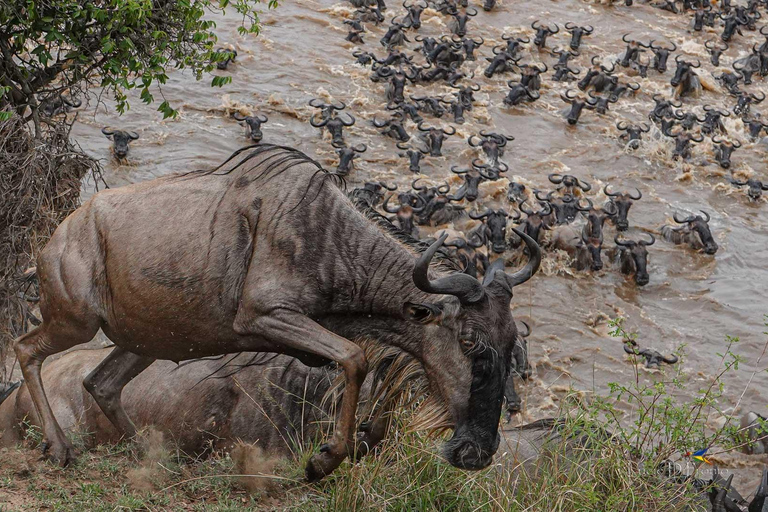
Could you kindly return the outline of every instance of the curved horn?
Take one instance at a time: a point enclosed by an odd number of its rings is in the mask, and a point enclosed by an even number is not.
[[[318,128],[323,127],[328,123],[329,119],[323,120],[322,120],[318,123],[315,122],[315,118],[314,116],[310,118],[310,124],[314,127]],[[374,125],[375,123],[375,117],[374,119]]]
[[[344,126],[349,127],[354,125],[356,121],[355,117],[351,114],[347,113],[345,114],[349,117],[349,121],[347,122],[344,121],[343,117],[339,116],[339,118],[341,122]]]
[[[623,345],[625,353],[632,355],[639,355],[634,349],[629,347],[629,344],[625,343]]]
[[[699,211],[705,216],[705,222],[709,222],[710,220],[710,215],[706,212],[702,210]]]
[[[360,144],[352,148],[355,152],[359,153],[363,153],[367,151],[367,145],[363,143]]]
[[[579,27],[577,25],[569,21],[570,22],[566,22],[564,26],[566,30],[572,30]]]
[[[606,196],[611,197],[618,197],[622,195],[621,192],[610,193],[608,190],[609,185],[605,185],[603,189],[603,192]]]
[[[673,355],[671,356],[664,356],[661,358],[665,363],[669,364],[673,364],[677,363],[679,359],[678,358],[678,357]],[[729,481],[733,478],[733,474],[729,477]]]
[[[537,242],[529,236],[521,231],[513,227],[512,231],[523,240],[527,247],[529,252],[529,260],[525,267],[511,275],[505,273],[507,284],[512,288],[526,282],[538,271],[541,261],[541,250]]]
[[[130,139],[135,140],[136,140],[139,138],[139,134],[138,133],[134,131],[129,131],[131,132],[126,132],[126,133]]]
[[[467,16],[472,17],[476,16],[478,13],[478,11],[474,8],[470,8],[468,9],[464,12]],[[470,9],[473,11],[474,12],[470,12]]]
[[[630,248],[632,247],[637,243],[631,240],[627,240],[623,241],[619,239],[619,235],[615,235],[614,240],[615,244],[618,246],[628,247]]]
[[[695,215],[691,215],[683,219],[678,218],[677,212],[676,211],[673,215],[673,217],[674,221],[679,224],[685,224],[695,219]]]
[[[455,174],[459,174],[459,175],[468,173],[469,172],[468,170],[464,170],[458,169],[458,166],[452,166],[451,168],[451,172]]]
[[[264,123],[268,122],[268,118],[267,116],[262,114],[262,115],[257,116],[256,118],[260,123]]]
[[[520,332],[519,328],[518,330],[518,335],[523,338],[525,338],[529,337],[531,333],[531,329],[529,325],[524,320],[523,322],[522,320],[518,322],[525,326],[526,330],[524,334]]]
[[[449,125],[449,128],[452,130],[450,131],[445,130],[447,129],[442,129],[442,131],[445,135],[450,136],[454,135],[456,132],[456,128],[452,126]]]
[[[380,181],[379,184],[380,185],[387,190],[392,191],[398,190],[397,189],[397,185],[389,185],[385,182],[384,181]]]
[[[413,281],[417,288],[427,293],[452,295],[458,297],[462,305],[469,305],[482,300],[485,295],[485,291],[482,285],[477,279],[462,273],[457,273],[432,281],[428,277],[429,265],[435,253],[445,241],[449,235],[444,234],[417,259],[412,275]]]
[[[382,206],[385,212],[395,214],[399,212],[401,207],[399,206],[394,209],[390,210],[388,203],[392,196],[393,195],[390,195],[386,197]]]
[[[104,135],[108,137],[114,134],[114,130],[113,130],[108,127],[103,127],[101,131]]]
[[[556,184],[561,184],[563,180],[563,176],[557,173],[552,173],[548,175],[548,179],[551,183]]]
[[[425,185],[418,186],[416,185],[418,181],[422,179],[423,178],[418,178],[414,180],[413,179],[412,185],[411,185],[413,189],[419,191],[423,191],[427,190],[428,187]]]
[[[654,235],[652,233],[648,233],[651,239],[648,241],[642,240],[638,242],[639,245],[644,246],[650,246],[654,244],[656,240]]]
[[[625,131],[628,129],[628,125],[626,121],[620,121],[616,123],[616,127],[621,131]]]
[[[637,196],[635,196],[631,194],[627,194],[631,199],[636,201],[641,199],[642,197],[642,192],[638,189],[640,188],[635,188],[636,192],[637,192]]]
[[[471,219],[478,220],[482,219],[487,217],[493,213],[493,210],[487,209],[484,213],[480,214],[477,214],[477,215],[472,212],[471,211],[468,215]]]

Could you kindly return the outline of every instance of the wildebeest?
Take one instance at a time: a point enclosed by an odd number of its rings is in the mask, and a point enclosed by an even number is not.
[[[475,201],[479,195],[479,186],[482,181],[490,179],[479,170],[475,168],[469,169],[460,169],[456,166],[452,166],[451,171],[455,174],[462,175],[464,182],[461,187],[457,190],[456,194],[448,197],[453,201],[458,201],[464,199],[470,202]]]
[[[348,120],[344,120],[341,115],[336,115],[328,119],[324,119],[316,120],[314,116],[310,119],[310,123],[313,127],[320,128],[327,128],[331,136],[333,145],[345,145],[343,133],[343,128],[353,126],[357,120],[351,114],[347,113]]]
[[[453,17],[449,23],[449,29],[456,35],[462,38],[466,36],[467,30],[467,23],[470,17],[475,17],[479,12],[473,8],[469,8],[462,12],[455,10],[449,13]]]
[[[139,428],[153,426],[165,434],[184,452],[193,455],[203,455],[211,450],[228,449],[240,440],[258,445],[270,453],[289,456],[296,443],[308,442],[324,430],[318,422],[333,419],[322,405],[324,395],[331,387],[339,371],[330,366],[312,368],[289,356],[277,354],[242,353],[222,360],[218,358],[189,361],[180,366],[170,361],[156,361],[123,389],[122,400],[126,412]],[[82,385],[83,380],[113,351],[113,347],[94,350],[75,350],[48,364],[42,369],[42,379],[49,392],[54,413],[64,431],[88,432],[87,441],[90,445],[118,442],[123,435],[100,410],[93,398]],[[23,440],[22,421],[41,427],[41,421],[32,402],[28,388],[25,384],[0,405],[0,447],[11,447]]]
[[[398,194],[399,206],[389,207],[389,201],[393,196],[391,195],[385,198],[382,208],[386,213],[395,214],[395,218],[390,220],[396,220],[400,230],[414,237],[418,237],[418,230],[416,226],[416,222],[415,215],[423,211],[426,205],[420,196],[408,192]]]
[[[678,110],[674,112],[674,117],[678,120],[681,127],[685,130],[692,130],[697,123],[703,123],[706,119],[706,117],[702,118],[694,112],[690,111],[686,112],[682,110]]]
[[[556,190],[562,190],[566,194],[574,195],[577,188],[584,192],[590,191],[592,187],[589,183],[584,180],[581,180],[575,176],[568,174],[563,175],[556,173],[550,173],[548,176],[548,180],[552,183],[558,185]]]
[[[534,39],[534,45],[541,49],[545,48],[547,38],[551,35],[557,34],[560,30],[559,26],[555,22],[554,29],[547,25],[540,25],[539,20],[535,20],[531,25],[531,26],[536,32]]]
[[[75,97],[68,97],[61,93],[49,97],[40,100],[39,112],[46,117],[52,117],[69,112],[71,109],[80,107],[83,101]]]
[[[242,123],[243,122],[248,126],[249,132],[249,137],[256,143],[260,142],[263,138],[263,134],[261,130],[261,125],[267,122],[269,118],[265,115],[251,116],[243,116],[240,112],[236,112],[232,115],[234,119]]]
[[[566,193],[560,197],[554,197],[555,191],[550,191],[545,197],[541,197],[541,191],[535,191],[534,196],[541,202],[548,202],[552,208],[552,213],[551,217],[554,217],[553,225],[557,225],[568,224],[574,221],[578,212],[577,207],[578,202],[575,196],[570,193]]]
[[[219,70],[226,70],[231,62],[235,62],[237,55],[237,51],[233,49],[221,48],[217,48],[213,55],[213,59],[216,65]]]
[[[479,136],[475,135],[471,135],[467,140],[468,144],[473,148],[480,147],[484,153],[493,164],[499,164],[499,159],[504,153],[504,149],[508,143],[514,140],[514,136],[505,135],[481,130]]]
[[[761,181],[753,178],[749,178],[746,180],[739,180],[735,178],[730,178],[730,183],[737,187],[746,186],[748,187],[747,193],[748,197],[751,201],[758,201],[762,196],[763,191],[768,190],[768,184],[765,184]]]
[[[602,232],[599,237],[589,237],[583,229],[570,225],[561,225],[553,228],[553,232],[551,242],[553,248],[565,251],[572,259],[572,266],[579,271],[589,269],[593,271],[600,271],[603,267],[601,255],[603,241]]]
[[[88,341],[101,329],[118,346],[83,382],[107,417],[129,438],[137,431],[119,401],[123,387],[156,359],[178,361],[244,351],[287,353],[312,366],[336,361],[345,372],[345,388],[333,437],[307,464],[307,478],[313,481],[331,473],[355,448],[355,418],[360,388],[368,369],[363,350],[352,341],[363,335],[408,352],[423,366],[431,386],[443,401],[455,431],[442,452],[450,463],[464,469],[486,468],[499,446],[498,427],[506,377],[517,331],[509,309],[513,288],[534,276],[542,257],[537,243],[520,232],[531,256],[524,268],[511,275],[498,271],[486,278],[487,286],[464,274],[430,269],[430,263],[447,236],[443,236],[421,254],[406,241],[393,237],[385,226],[356,209],[319,164],[294,149],[264,144],[238,150],[223,164],[211,170],[190,172],[99,192],[61,223],[38,259],[42,324],[16,340],[13,348],[42,424],[47,456],[64,466],[72,460],[75,452],[57,422],[44,392],[40,370],[46,357]]]
[[[115,130],[105,126],[101,131],[107,138],[113,141],[113,148],[112,146],[113,154],[119,159],[123,159],[127,156],[130,142],[139,138],[138,132],[133,131]]]
[[[728,169],[731,165],[731,158],[733,151],[741,147],[741,143],[737,141],[728,141],[720,139],[716,136],[712,136],[712,141],[714,145],[714,151],[715,157],[721,168]]]
[[[651,241],[641,240],[637,241],[633,240],[620,240],[618,235],[613,239],[619,249],[618,254],[618,259],[621,272],[626,275],[634,275],[634,279],[637,285],[643,286],[649,283],[649,274],[647,269],[648,259],[648,255],[647,246],[655,244],[655,237],[650,233]]]
[[[464,37],[461,41],[463,48],[465,52],[465,60],[470,61],[476,61],[475,50],[484,44],[485,40],[481,37],[475,38],[470,38]]]
[[[674,117],[673,107],[678,108],[682,106],[681,102],[668,99],[659,94],[651,96],[655,103],[654,107],[649,116],[651,120],[656,122],[669,117]]]
[[[743,416],[740,421],[740,431],[744,433],[744,436],[748,441],[742,449],[745,453],[752,454],[761,454],[768,453],[768,429],[767,424],[768,419],[754,411],[750,411]],[[764,482],[768,476],[764,470],[763,477]]]
[[[520,229],[537,242],[541,242],[541,234],[542,230],[547,230],[551,227],[547,221],[552,212],[551,204],[547,202],[539,202],[543,209],[536,211],[526,205],[525,199],[519,205],[520,211],[526,215],[526,219],[520,223]]]
[[[573,89],[568,89],[565,93],[561,93],[560,98],[571,106],[565,116],[568,124],[573,126],[577,124],[584,108],[590,109],[594,109],[594,100],[590,99],[586,99],[586,100],[578,98],[577,94]],[[569,94],[573,92],[573,96]]]
[[[631,62],[637,61],[640,53],[651,47],[650,45],[633,39],[628,39],[629,33],[622,35],[622,40],[627,44],[625,52],[621,59],[619,60],[619,64],[623,67],[629,67]]]
[[[743,117],[742,120],[748,133],[750,137],[753,141],[760,137],[761,133],[767,128],[768,128],[768,124],[760,118],[760,113],[753,113],[752,118]]]
[[[410,136],[405,129],[404,125],[405,119],[405,115],[399,111],[394,111],[390,119],[383,121],[379,121],[374,117],[372,121],[373,125],[378,128],[385,128],[381,133],[386,136],[390,137],[401,142],[407,142],[410,138]]]
[[[529,102],[536,101],[540,96],[540,92],[531,89],[520,83],[516,83],[510,80],[507,85],[511,88],[503,100],[504,105],[514,106],[519,105],[525,102]]]
[[[521,202],[525,200],[527,196],[527,187],[523,183],[514,181],[510,181],[508,185],[507,198],[510,203],[516,204]]]
[[[353,201],[366,205],[371,209],[377,206],[384,198],[384,190],[393,191],[397,189],[397,185],[389,185],[381,181],[379,182],[368,182],[364,183],[363,187],[359,187],[352,190],[350,196]]]
[[[728,50],[729,47],[727,43],[718,44],[715,40],[709,40],[705,42],[705,47],[707,51],[710,55],[710,61],[714,67],[720,66],[720,58],[723,53]]]
[[[607,202],[603,208],[595,207],[590,199],[586,199],[587,203],[587,207],[581,206],[580,201],[576,202],[576,209],[587,219],[583,229],[585,236],[591,239],[596,238],[602,239],[603,235],[603,227],[606,220],[615,216],[617,212],[615,204],[611,202]]]
[[[423,122],[416,125],[419,131],[423,132],[422,139],[425,143],[430,156],[437,157],[442,156],[442,146],[446,138],[455,134],[457,129],[449,125],[449,129],[432,127],[425,126]]]
[[[727,131],[726,130],[721,117],[730,117],[730,112],[726,110],[720,110],[709,105],[704,105],[705,116],[702,122],[701,132],[705,134],[724,133]]]
[[[482,234],[481,239],[488,244],[493,252],[500,254],[506,251],[507,247],[507,241],[506,228],[510,215],[502,209],[492,210],[494,209],[486,209],[486,211],[480,214],[469,213],[469,217],[473,219],[482,221],[481,230],[477,232]],[[520,218],[520,213],[513,211],[511,216],[514,221]]]
[[[404,29],[409,26],[402,20],[398,22],[396,18],[393,18],[387,31],[380,41],[381,45],[391,49],[397,46],[401,46],[406,42],[410,42],[405,33]]]
[[[667,68],[667,61],[670,53],[676,51],[677,47],[673,42],[671,48],[664,47],[659,45],[654,45],[655,41],[651,41],[650,47],[654,54],[653,68],[660,73],[664,73]]]
[[[512,367],[505,386],[505,392],[506,412],[508,416],[520,411],[522,402],[516,390],[514,379],[516,377],[526,380],[531,376],[531,370],[528,358],[528,348],[527,339],[531,331],[530,327],[526,322],[520,322],[526,329],[524,333],[518,327],[518,337],[513,350]]]
[[[675,140],[675,147],[673,153],[673,159],[677,160],[679,158],[686,160],[691,159],[691,142],[695,142],[698,143],[703,141],[704,136],[700,134],[697,135],[691,132],[683,131],[677,133],[673,133],[668,129],[664,130],[664,134]]]
[[[588,95],[592,100],[591,104],[594,110],[598,114],[603,115],[607,114],[610,104],[618,102],[618,97],[611,94],[605,95],[596,95],[593,91],[589,91]]]
[[[410,147],[405,145],[401,142],[397,142],[397,147],[405,152],[400,154],[398,155],[409,160],[409,171],[415,173],[421,173],[420,164],[423,156],[430,154],[428,150],[417,147]]]
[[[713,237],[708,224],[710,217],[708,213],[701,211],[703,217],[699,215],[690,215],[684,218],[678,218],[676,211],[673,216],[675,223],[682,225],[677,227],[669,225],[664,225],[661,229],[662,236],[667,240],[675,244],[686,244],[695,250],[703,249],[706,254],[712,255],[717,252],[718,246]]]
[[[762,95],[758,96],[753,93],[748,93],[744,91],[740,91],[731,89],[729,93],[737,98],[737,103],[733,108],[733,113],[745,117],[749,115],[751,107],[751,105],[760,103],[765,100],[766,96],[765,93],[759,93]]]
[[[513,57],[516,57],[519,52],[522,48],[522,44],[528,44],[530,41],[530,39],[526,37],[514,36],[503,34],[502,38],[506,43],[506,49],[507,53]]]
[[[722,41],[726,42],[730,41],[734,34],[738,32],[740,36],[743,35],[741,31],[742,20],[737,16],[733,13],[729,15],[725,16],[721,13],[717,15],[724,21],[723,33],[722,31],[721,37]]]
[[[701,90],[701,85],[699,77],[693,69],[701,67],[701,63],[697,60],[695,64],[680,58],[679,54],[675,59],[677,66],[675,74],[669,83],[675,88],[675,96],[680,97],[691,96],[698,97]]]
[[[504,48],[498,46],[491,49],[495,57],[486,57],[486,60],[490,63],[484,71],[484,75],[488,78],[492,77],[496,74],[505,73],[513,70],[513,65],[517,63],[520,59],[513,56]]]
[[[629,343],[624,343],[624,350],[627,354],[644,357],[645,361],[645,367],[649,369],[660,369],[662,363],[670,364],[674,364],[678,362],[678,357],[673,355],[671,356],[665,356],[653,349],[639,349],[635,347],[630,347]]]
[[[595,29],[591,26],[579,26],[571,22],[566,22],[565,27],[571,34],[571,39],[569,45],[572,50],[578,50],[581,45],[583,36],[587,36],[592,34]]]
[[[428,6],[427,2],[421,2],[421,0],[417,2],[409,4],[405,1],[403,3],[403,7],[407,10],[407,14],[402,22],[408,27],[417,30],[421,27],[421,14]]]
[[[367,149],[366,144],[359,144],[356,146],[337,146],[337,154],[339,157],[339,162],[336,171],[336,175],[345,176],[353,170],[354,166],[354,160],[358,154],[364,153]]]
[[[642,133],[647,133],[650,131],[650,127],[647,123],[634,124],[630,125],[625,121],[619,121],[616,125],[617,129],[625,133],[619,135],[619,140],[625,140],[629,148],[633,149],[637,149],[642,139]]]
[[[629,193],[616,192],[612,193],[607,189],[609,185],[605,185],[603,189],[604,194],[609,198],[608,202],[613,204],[615,208],[616,214],[610,217],[611,222],[615,224],[618,231],[625,231],[629,228],[628,213],[634,201],[639,201],[642,197],[642,192],[636,188],[636,195]]]
[[[587,72],[583,78],[576,84],[580,91],[586,91],[591,87],[597,92],[603,92],[609,89],[614,83],[615,78],[611,74],[616,69],[613,63],[610,69],[602,64],[598,56],[593,56],[591,60],[592,67]]]

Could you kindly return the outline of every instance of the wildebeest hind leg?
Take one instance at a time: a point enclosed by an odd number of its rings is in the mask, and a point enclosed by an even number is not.
[[[155,359],[149,357],[137,355],[117,346],[83,381],[84,386],[92,396],[102,411],[112,423],[125,437],[130,438],[135,437],[136,429],[123,407],[121,400],[121,394],[124,387],[134,378],[153,363]]]
[[[367,363],[363,350],[352,342],[329,331],[305,316],[289,310],[273,310],[270,314],[253,321],[243,320],[236,320],[235,330],[242,333],[258,333],[259,337],[292,350],[299,350],[320,356],[338,362],[345,372],[345,387],[340,412],[332,439],[320,448],[320,452],[311,458],[306,468],[306,476],[309,481],[316,481],[331,473],[345,458],[355,450],[355,436],[356,414],[360,390],[367,372]]]

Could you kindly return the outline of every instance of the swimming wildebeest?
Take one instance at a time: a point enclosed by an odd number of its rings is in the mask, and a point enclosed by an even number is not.
[[[636,195],[629,193],[616,192],[612,193],[608,191],[608,185],[605,185],[603,189],[604,194],[609,198],[608,202],[614,204],[616,215],[610,217],[611,222],[616,225],[618,231],[625,231],[629,228],[628,216],[628,212],[634,201],[639,201],[642,197],[642,192],[636,188]]]
[[[718,246],[713,237],[708,224],[710,217],[706,212],[702,211],[703,217],[699,215],[691,215],[685,218],[678,218],[676,211],[673,217],[675,222],[682,225],[678,227],[668,225],[664,225],[661,229],[662,236],[667,240],[675,244],[686,244],[690,246],[694,249],[703,249],[706,254],[712,255],[717,252]]]
[[[645,123],[635,124],[629,124],[625,121],[619,121],[616,125],[617,129],[625,133],[619,135],[620,140],[626,141],[628,147],[632,149],[637,149],[642,139],[642,133],[648,133],[650,130],[650,126]]]
[[[624,343],[624,351],[628,354],[642,356],[645,360],[645,367],[649,369],[660,369],[662,363],[670,364],[674,364],[678,362],[678,357],[673,355],[671,356],[665,356],[653,349],[639,349],[636,347],[631,347],[628,343]]]
[[[113,141],[113,154],[119,159],[124,159],[127,155],[129,148],[129,143],[134,140],[138,140],[139,134],[133,131],[115,130],[108,127],[105,127],[100,131],[109,139]]]
[[[763,191],[768,190],[768,183],[764,184],[762,181],[752,178],[743,181],[735,178],[730,178],[730,183],[737,187],[748,186],[747,194],[751,202],[759,200],[762,196]]]
[[[646,247],[654,244],[656,238],[650,233],[651,241],[641,240],[637,241],[631,240],[620,240],[617,234],[613,241],[619,248],[618,259],[620,266],[620,271],[626,275],[634,275],[635,282],[640,286],[646,285],[649,281],[649,276],[647,266],[648,253]]]
[[[261,130],[261,125],[267,122],[269,118],[265,115],[251,116],[244,116],[239,112],[235,112],[232,117],[242,124],[243,121],[249,127],[249,137],[256,143],[260,142],[263,138],[263,134]]]
[[[536,242],[520,232],[530,255],[525,267],[511,275],[498,271],[486,278],[487,286],[464,274],[429,267],[446,234],[419,254],[412,244],[391,235],[391,228],[359,211],[333,182],[335,178],[310,158],[294,149],[264,144],[241,149],[220,166],[208,171],[196,171],[100,192],[64,220],[38,258],[42,325],[16,340],[14,348],[28,389],[41,419],[47,455],[63,466],[74,460],[74,450],[58,424],[44,392],[40,370],[46,357],[91,340],[100,328],[118,346],[83,382],[107,417],[129,438],[136,430],[120,403],[120,394],[125,385],[158,358],[176,361],[245,351],[286,353],[311,366],[336,361],[344,371],[345,387],[333,438],[307,463],[307,478],[314,481],[332,472],[355,448],[355,418],[360,388],[368,369],[363,350],[353,340],[366,336],[408,352],[424,367],[431,388],[440,396],[455,429],[443,452],[450,464],[470,470],[488,466],[499,445],[498,429],[505,381],[517,332],[509,307],[514,287],[529,280],[538,269],[542,255]]]

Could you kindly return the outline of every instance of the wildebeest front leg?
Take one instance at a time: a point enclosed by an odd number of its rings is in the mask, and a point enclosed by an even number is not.
[[[121,400],[121,394],[124,387],[134,378],[153,363],[155,359],[149,357],[137,355],[117,346],[83,381],[84,386],[92,396],[103,412],[112,423],[125,437],[130,438],[135,437],[136,429],[123,407]]]
[[[331,473],[349,455],[355,452],[355,437],[356,415],[360,389],[367,373],[367,363],[363,350],[352,342],[333,333],[301,314],[285,310],[275,310],[268,315],[250,323],[248,330],[261,337],[288,349],[316,355],[339,363],[345,372],[345,387],[340,412],[332,439],[320,448],[320,452],[311,458],[306,468],[306,476],[309,481],[316,481]]]

